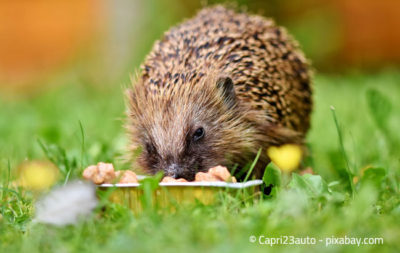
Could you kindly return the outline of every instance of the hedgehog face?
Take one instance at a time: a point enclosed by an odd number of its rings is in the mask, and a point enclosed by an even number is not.
[[[211,78],[193,85],[179,86],[165,90],[158,90],[159,94],[150,93],[148,89],[145,93],[142,85],[135,86],[135,92],[130,94],[130,114],[132,121],[129,126],[134,146],[142,148],[142,152],[137,161],[147,172],[153,174],[159,171],[164,171],[165,175],[177,178],[184,178],[188,180],[193,180],[196,173],[200,171],[206,171],[211,167],[221,164],[225,164],[230,150],[235,150],[235,146],[241,144],[241,136],[236,136],[237,131],[241,125],[241,119],[235,112],[236,104],[234,87],[231,79],[227,77]]]
[[[193,180],[195,175],[199,171],[204,171],[218,163],[218,159],[213,155],[214,150],[209,140],[213,138],[212,127],[207,121],[198,121],[183,125],[177,124],[174,126],[169,126],[165,128],[159,125],[152,126],[151,134],[142,140],[144,149],[139,159],[139,163],[149,172],[153,174],[159,171],[163,171],[166,176],[170,176],[176,178],[184,178],[188,180]]]

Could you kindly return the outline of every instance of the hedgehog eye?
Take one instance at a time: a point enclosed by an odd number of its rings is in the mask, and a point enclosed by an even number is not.
[[[200,140],[200,139],[204,137],[205,133],[205,131],[203,127],[198,128],[194,133],[193,136],[193,141],[195,141],[195,142]]]

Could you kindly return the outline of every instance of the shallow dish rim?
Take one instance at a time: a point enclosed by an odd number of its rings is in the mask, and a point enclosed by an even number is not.
[[[245,182],[232,183],[219,181],[209,182],[205,181],[197,182],[171,182],[159,183],[159,186],[164,187],[177,187],[175,186],[184,187],[220,187],[240,189],[255,186],[262,185],[263,181],[259,179],[255,179],[257,180],[252,180]],[[113,187],[122,188],[136,188],[140,186],[140,183],[126,183],[122,184],[119,183],[115,184],[104,184],[98,185],[98,187],[105,188]]]

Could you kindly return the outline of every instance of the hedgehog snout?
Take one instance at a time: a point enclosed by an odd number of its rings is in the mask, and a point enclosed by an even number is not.
[[[175,163],[171,163],[173,164],[168,165],[165,170],[165,176],[167,176],[175,178],[180,178],[183,173],[183,168]]]
[[[165,175],[166,176],[172,177],[176,179],[183,178],[189,181],[190,181],[194,180],[195,174],[195,172],[191,170],[184,166],[174,163],[172,163],[165,168],[167,169],[164,169]]]

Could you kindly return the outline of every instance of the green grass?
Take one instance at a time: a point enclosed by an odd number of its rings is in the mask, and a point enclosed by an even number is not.
[[[123,252],[156,250],[175,251],[257,251],[264,252],[270,250],[295,251],[323,250],[351,252],[355,250],[393,252],[400,249],[400,224],[399,169],[400,113],[400,72],[394,70],[375,74],[351,74],[343,76],[317,75],[315,81],[315,107],[311,131],[308,136],[309,155],[304,166],[311,166],[318,176],[294,176],[280,178],[278,172],[267,178],[268,182],[283,180],[281,187],[273,191],[273,195],[252,201],[222,195],[217,204],[208,207],[200,204],[179,206],[176,212],[157,212],[151,209],[140,215],[135,215],[123,206],[105,202],[105,208],[100,208],[90,217],[76,225],[59,228],[30,222],[34,214],[33,205],[38,196],[13,185],[18,165],[25,160],[52,160],[60,169],[63,176],[59,183],[79,176],[84,166],[100,161],[113,162],[120,168],[126,168],[119,158],[123,152],[126,141],[122,126],[124,115],[124,105],[122,88],[91,88],[74,79],[59,87],[30,98],[9,98],[0,95],[0,169],[1,185],[0,252]],[[270,237],[288,236],[317,238],[316,245],[287,245],[269,246],[248,242],[251,235]],[[337,237],[379,237],[384,239],[383,245],[341,246],[327,246],[318,239]],[[330,107],[335,107],[336,124]],[[353,182],[353,176],[359,180]]]

